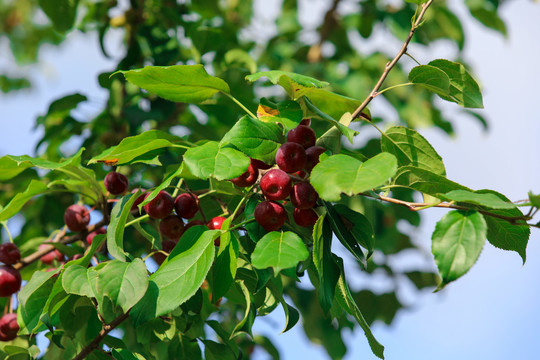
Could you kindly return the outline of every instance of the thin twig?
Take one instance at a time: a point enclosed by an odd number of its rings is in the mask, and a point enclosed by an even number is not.
[[[128,318],[128,312],[118,317],[108,324],[103,324],[102,329],[96,337],[76,356],[71,360],[81,360],[86,358],[92,352],[99,347],[101,342],[108,334],[111,331],[121,324],[125,320]]]
[[[432,4],[433,0],[430,0],[425,3],[421,5],[421,9],[419,14],[412,26],[408,36],[404,42],[400,50],[391,62],[387,63],[383,72],[381,76],[369,95],[355,111],[352,115],[352,119],[358,118],[362,112],[373,99],[377,96],[378,92],[389,73],[403,55],[407,52],[407,48],[414,34],[420,25],[423,17],[428,7]]]
[[[26,257],[22,259],[17,263],[12,266],[16,269],[19,270],[29,265],[55,249],[54,245],[48,245]],[[103,220],[93,225],[88,227],[87,231],[82,232],[69,236],[62,236],[60,240],[54,241],[58,239],[52,241],[65,245],[72,243],[76,241],[84,239],[88,233],[98,229],[103,226],[108,224],[108,221]]]
[[[484,210],[480,209],[474,209],[445,202],[437,203],[425,203],[409,202],[389,197],[382,195],[373,195],[365,193],[360,193],[359,195],[395,204],[404,206],[408,208],[412,211],[419,211],[428,208],[433,207],[446,208],[460,210],[474,210],[479,212],[485,215],[501,219],[509,222],[513,224],[517,223],[517,221],[524,220],[522,221],[530,220],[530,217],[525,215],[521,216],[507,216],[501,215]]]

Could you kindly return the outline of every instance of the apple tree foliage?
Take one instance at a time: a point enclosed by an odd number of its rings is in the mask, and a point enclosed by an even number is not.
[[[487,126],[483,117],[472,109],[483,108],[481,90],[469,67],[461,61],[438,59],[406,69],[414,54],[406,53],[409,42],[426,46],[442,39],[455,47],[457,60],[467,38],[459,18],[444,1],[328,1],[326,14],[314,28],[302,24],[298,1],[283,0],[273,30],[263,32],[252,1],[94,0],[21,0],[0,4],[1,29],[18,64],[35,62],[42,43],[61,44],[71,31],[97,32],[102,55],[118,59],[116,66],[98,76],[99,85],[110,94],[101,112],[91,119],[76,115],[75,108],[89,101],[87,94],[74,93],[55,100],[35,122],[43,134],[32,155],[0,157],[0,221],[5,229],[2,240],[17,244],[23,256],[13,267],[20,271],[25,284],[16,296],[0,298],[0,306],[17,311],[18,338],[0,345],[0,353],[6,358],[83,359],[249,359],[254,347],[278,360],[280,355],[270,338],[251,332],[255,320],[278,310],[285,314],[284,332],[301,325],[310,341],[322,344],[332,360],[342,358],[348,349],[342,338],[342,330],[361,328],[374,355],[384,359],[384,349],[369,329],[375,319],[390,324],[403,306],[395,289],[384,293],[350,287],[347,278],[356,271],[410,281],[418,288],[440,289],[465,274],[474,265],[487,239],[495,247],[516,252],[525,261],[532,217],[540,206],[540,197],[530,193],[528,202],[515,203],[493,190],[472,189],[452,181],[437,150],[414,128],[431,126],[453,135],[453,126],[437,106],[436,98],[452,102]],[[318,219],[312,227],[299,227],[292,219],[292,206],[285,204],[289,219],[280,231],[265,231],[254,219],[254,209],[263,198],[258,185],[239,189],[229,181],[245,173],[251,158],[271,164],[288,131],[309,117],[319,145],[327,149],[307,178],[319,195],[315,209]],[[157,221],[130,211],[141,192],[145,188],[150,195],[138,206],[139,210],[163,190],[174,196],[190,191],[200,197],[200,210],[195,217],[203,224],[217,215],[227,218],[219,230],[196,225],[185,232],[172,249],[166,249]],[[402,272],[392,268],[392,256],[405,250],[419,251],[409,235],[396,227],[399,220],[419,227],[419,211],[432,207],[450,208],[432,231],[432,252],[439,274],[419,270]],[[464,1],[470,12],[484,26],[505,35],[505,25],[498,15],[499,0]],[[67,231],[62,220],[65,209],[74,202],[87,205],[94,224],[78,234]],[[368,39],[382,27],[403,44],[389,55],[379,50],[365,52],[359,39]],[[129,178],[130,191],[115,197],[106,192],[102,179],[113,167]],[[398,113],[400,123],[390,125],[366,106],[379,95]],[[0,90],[7,92],[30,86],[30,80],[0,73]],[[73,259],[45,264],[38,259],[55,249]],[[105,40],[110,32],[123,32],[123,49],[115,49]],[[359,146],[353,139],[368,128],[376,128],[378,135]],[[35,336],[42,332],[51,342],[40,356]],[[15,217],[24,223],[19,233],[11,237],[8,220]],[[85,236],[103,225],[107,229],[88,244]],[[112,329],[121,329],[120,336],[110,336]]]

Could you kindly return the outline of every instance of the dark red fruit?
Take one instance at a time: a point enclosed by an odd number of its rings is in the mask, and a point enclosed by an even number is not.
[[[213,218],[205,225],[211,230],[217,230],[221,229],[223,222],[227,219],[224,217],[218,216]],[[219,247],[220,243],[220,237],[219,237],[214,240],[214,245]]]
[[[89,233],[86,238],[88,245],[92,245],[93,238],[97,235],[102,234],[106,234],[107,230],[103,227],[102,227]]]
[[[128,180],[126,176],[122,174],[115,171],[112,171],[107,174],[104,180],[105,187],[110,194],[114,195],[118,195],[123,193],[127,190],[128,186]]]
[[[259,173],[258,169],[253,166],[253,164],[250,164],[246,172],[230,181],[237,186],[240,187],[247,187],[252,185],[255,184],[258,178]]]
[[[311,119],[309,118],[305,118],[307,119],[302,119],[299,125],[311,126],[310,125],[311,123]]]
[[[88,210],[82,205],[77,204],[73,204],[67,208],[64,214],[64,219],[65,223],[70,231],[74,232],[78,232],[82,231],[86,229],[90,221],[90,215]]]
[[[174,207],[178,216],[179,216],[185,219],[190,219],[194,217],[199,210],[199,200],[196,194],[189,193],[185,193],[178,195],[174,203]]]
[[[316,212],[312,209],[299,209],[295,208],[293,213],[293,217],[296,224],[300,226],[307,227],[313,226],[316,222],[318,218],[318,216]]]
[[[0,341],[10,341],[16,338],[20,327],[17,322],[17,313],[9,313],[4,315],[0,319]]]
[[[265,174],[261,179],[260,183],[261,189],[263,193],[268,199],[273,200],[282,200],[288,197],[290,192],[292,188],[291,180],[288,174],[282,170],[278,169],[272,169]]]
[[[255,219],[259,225],[268,231],[275,231],[280,229],[288,218],[285,210],[282,205],[273,201],[263,201],[257,205],[254,211],[254,215]]]
[[[262,170],[266,170],[271,168],[272,166],[273,165],[269,165],[259,160],[255,159],[251,159],[251,164],[254,168]]]
[[[301,209],[307,209],[311,208],[315,205],[318,198],[318,194],[311,184],[305,182],[301,182],[294,185],[290,194],[290,198],[291,202],[296,208]]]
[[[65,260],[64,259],[64,255],[57,249],[55,249],[50,252],[44,255],[40,258],[40,261],[48,265],[52,264],[55,259],[59,261]],[[47,244],[42,244],[39,246],[39,250],[44,250],[42,249],[47,248],[50,246]]]
[[[314,146],[316,142],[316,135],[313,129],[308,126],[300,125],[295,128],[290,130],[287,134],[287,142],[293,142],[302,145],[304,149]]]
[[[176,245],[178,241],[168,239],[164,239],[162,242],[162,250],[167,253],[170,253]],[[153,256],[154,259],[158,265],[161,265],[166,258],[167,256],[164,254],[160,252],[156,252]]]
[[[302,169],[303,169],[306,164],[306,153],[304,149],[300,144],[293,142],[286,142],[280,146],[277,151],[275,156],[276,162],[280,169],[288,173],[293,173]]]
[[[160,191],[156,197],[144,206],[144,209],[150,218],[160,219],[164,218],[172,212],[174,205],[174,201],[172,197],[168,193],[164,191]]]
[[[170,214],[160,221],[159,225],[159,229],[162,234],[169,239],[173,240],[177,240],[181,237],[184,232],[184,225],[183,221],[178,215]]]
[[[6,297],[10,296],[20,290],[21,283],[21,276],[19,271],[9,265],[0,266],[0,297]]]
[[[320,146],[313,146],[306,149],[306,156],[307,158],[305,168],[307,172],[311,172],[314,167],[319,163],[319,159],[320,155],[326,151],[326,149]]]
[[[144,189],[135,189],[131,191],[134,194],[138,191],[140,190],[144,192],[140,195],[138,197],[133,204],[130,210],[131,214],[135,216],[141,215],[141,214],[139,210],[138,205],[142,203],[146,197],[147,195]],[[141,209],[141,211],[144,211],[144,209]]]
[[[15,244],[11,243],[5,243],[1,245],[0,246],[0,262],[2,262],[7,265],[12,265],[20,261],[21,256],[20,252],[18,248]]]
[[[201,225],[205,225],[205,223],[203,221],[199,220],[193,220],[189,222],[185,225],[185,231],[186,231],[190,228],[194,226]]]

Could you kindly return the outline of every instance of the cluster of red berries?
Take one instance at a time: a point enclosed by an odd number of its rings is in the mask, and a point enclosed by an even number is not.
[[[22,279],[19,271],[12,266],[13,265],[20,261],[21,257],[18,247],[12,243],[5,243],[0,246],[0,262],[4,263],[4,265],[0,266],[0,297],[9,297],[20,290],[21,283]],[[19,330],[19,326],[17,323],[17,315],[14,313],[8,313],[0,317],[0,341],[8,341],[12,340],[16,337]]]
[[[277,202],[289,198],[294,207],[293,218],[297,225],[306,227],[313,226],[318,218],[317,214],[313,209],[318,199],[318,195],[307,179],[310,172],[319,161],[319,156],[327,150],[320,146],[316,146],[316,135],[314,131],[309,125],[310,120],[304,120],[301,124],[287,133],[287,141],[278,148],[275,159],[278,168],[271,169],[272,165],[266,164],[252,158],[249,168],[243,175],[231,180],[236,185],[241,187],[250,186],[257,182],[260,170],[267,170],[260,180],[260,187],[263,194],[267,199],[256,206],[254,213],[255,220],[267,231],[274,231],[280,229],[288,219],[287,214],[282,203]],[[297,175],[291,178],[291,174]]]

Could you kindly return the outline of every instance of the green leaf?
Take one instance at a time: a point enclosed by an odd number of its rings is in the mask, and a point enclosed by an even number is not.
[[[288,131],[298,126],[303,118],[303,111],[299,104],[296,101],[288,100],[276,104],[263,97],[260,101],[257,111],[257,116],[260,121],[273,124],[278,123],[282,125],[285,131]]]
[[[317,271],[319,280],[318,295],[319,301],[324,312],[327,313],[332,306],[337,282],[339,278],[339,270],[332,258],[331,246],[332,240],[332,232],[330,224],[325,219],[325,215],[321,215],[314,226],[313,231],[313,262]]]
[[[226,64],[230,67],[232,65],[237,65],[245,67],[250,73],[256,72],[257,68],[257,64],[250,54],[242,49],[238,48],[236,49],[232,49],[226,52],[224,56],[224,60]]]
[[[186,144],[179,138],[159,130],[150,130],[138,135],[125,138],[117,145],[107,149],[97,156],[93,157],[88,163],[89,165],[95,163],[105,161],[114,161],[119,165],[132,163],[139,157],[149,152],[167,147],[173,147],[177,145]]]
[[[231,334],[230,339],[231,339],[235,336],[241,331],[245,329],[248,334],[251,334],[251,327],[254,321],[256,315],[255,308],[252,307],[252,302],[251,295],[249,290],[245,284],[244,281],[240,280],[237,283],[241,290],[243,295],[244,295],[244,299],[246,307],[244,312],[244,316],[240,322],[236,325]],[[247,330],[245,328],[247,324]]]
[[[221,148],[229,143],[250,157],[260,160],[266,163],[273,163],[275,160],[275,153],[284,141],[281,128],[273,123],[266,123],[257,119],[252,119],[251,117],[245,116],[238,121],[224,136],[220,143]],[[245,166],[244,171],[248,168]]]
[[[287,332],[295,326],[299,319],[299,312],[295,308],[291,306],[284,300],[283,295],[283,287],[280,280],[278,281],[279,278],[275,278],[275,279],[268,283],[268,287],[275,298],[278,299],[282,306],[285,314],[286,322],[285,326],[281,333]]]
[[[137,192],[128,194],[123,197],[114,206],[111,212],[110,218],[110,222],[107,228],[107,248],[110,254],[115,258],[121,261],[126,261],[126,259],[129,255],[124,251],[123,240],[125,226],[127,219],[130,214],[131,207],[142,192],[138,189]]]
[[[223,344],[210,340],[202,340],[205,346],[205,360],[236,360],[238,359],[233,352],[227,345]]]
[[[39,4],[44,13],[48,16],[52,23],[56,31],[63,33],[68,31],[73,27],[76,17],[76,11],[79,0],[39,0]]]
[[[0,158],[0,181],[5,181],[10,179],[16,176],[22,172],[26,169],[33,166],[29,163],[18,165],[18,162],[12,159],[8,154]]]
[[[148,289],[142,300],[134,306],[130,314],[136,324],[140,324],[154,318],[165,314],[175,309],[193,296],[203,283],[214,259],[214,241],[221,233],[217,230],[209,230],[203,226],[194,226],[184,233],[177,245],[156,272],[150,276]]]
[[[369,220],[363,214],[353,210],[347,206],[340,204],[336,204],[334,208],[340,216],[341,220],[344,225],[346,230],[348,230],[358,243],[369,251],[367,258],[369,258],[373,252],[375,241],[373,228]]]
[[[432,251],[440,274],[442,278],[441,288],[448,283],[457,279],[469,271],[477,260],[483,248],[486,238],[487,227],[486,222],[481,214],[475,211],[450,211],[437,223],[432,236]]]
[[[253,82],[263,77],[268,78],[273,84],[282,86],[293,99],[294,89],[294,85],[300,85],[304,87],[313,88],[320,88],[327,87],[329,83],[322,81],[320,81],[314,78],[303,75],[290,72],[282,71],[278,70],[269,71],[259,72],[246,76],[246,80]]]
[[[436,196],[439,198],[448,201],[452,201],[475,204],[491,209],[511,209],[516,208],[516,205],[510,202],[506,202],[499,197],[494,194],[490,193],[479,193],[466,190],[454,190],[444,194],[440,194]]]
[[[212,298],[215,302],[220,298],[225,295],[225,294],[233,283],[236,275],[237,267],[237,261],[239,253],[239,248],[238,241],[229,231],[220,236],[220,246],[212,271]],[[222,231],[225,231],[226,230],[222,225]],[[231,217],[225,221],[230,222]],[[230,239],[227,241],[227,237]]]
[[[229,147],[222,147],[218,142],[210,141],[202,145],[189,149],[184,155],[184,162],[193,175],[202,179],[206,179],[213,177],[219,180],[223,180],[232,179],[241,175],[246,171],[250,163],[249,158],[241,152]]]
[[[349,120],[347,124],[343,124],[341,120],[339,122],[330,116],[320,110],[307,98],[303,98],[303,102],[304,102],[307,108],[311,113],[311,115],[315,116],[329,123],[337,128],[343,136],[344,135],[352,145],[353,142],[353,137],[359,133],[352,129],[347,126],[350,122]],[[345,114],[344,117],[350,117],[350,114]]]
[[[99,297],[92,291],[91,283],[88,276],[92,276],[97,277],[98,275],[96,271],[88,271],[86,266],[77,265],[73,265],[64,271],[62,278],[62,284],[65,291],[69,294],[73,294],[81,296],[92,297]],[[96,279],[91,280],[95,281]]]
[[[330,117],[339,117],[346,112],[353,112],[361,103],[361,101],[337,94],[325,89],[329,84],[307,76],[283,71],[276,70],[272,71],[260,72],[246,76],[247,80],[252,82],[266,76],[273,84],[281,86],[294,101],[304,96],[308,98],[315,107],[321,110]]]
[[[337,264],[341,271],[336,290],[336,299],[343,309],[354,317],[364,332],[373,353],[379,358],[384,359],[384,347],[376,339],[358,307],[355,302],[350,292],[350,290],[346,282],[342,259],[336,256]]]
[[[310,88],[300,88],[295,93],[295,98],[300,98],[300,96],[304,96],[309,99],[310,103],[319,110],[333,119],[341,118],[344,113],[352,113],[361,105],[362,101],[361,101],[345,96],[332,92],[326,89]],[[313,115],[318,118],[321,116],[317,113],[310,114],[308,111],[308,116]],[[309,106],[307,110],[312,110]],[[367,108],[364,112],[368,112]],[[325,120],[327,119],[321,118]]]
[[[27,78],[21,77],[15,77],[7,76],[3,74],[0,74],[0,91],[3,93],[8,93],[11,91],[24,89],[32,86],[31,82]]]
[[[274,231],[267,234],[257,243],[251,258],[253,266],[259,269],[263,269],[269,267],[273,267],[275,275],[281,270],[296,266],[299,262],[308,259],[309,253],[301,238],[293,232],[278,232]]]
[[[342,193],[349,195],[357,194],[384,185],[395,173],[397,169],[397,160],[392,154],[382,152],[363,163],[355,158],[345,155],[333,155],[322,161],[313,168],[311,175],[311,183],[315,189],[319,194],[320,198],[329,201],[339,201]]]
[[[434,173],[430,171],[412,166],[405,166],[400,168],[394,179],[395,184],[407,187],[429,195],[436,196],[441,193],[443,194],[455,190],[473,191],[442,176]]]
[[[218,92],[230,93],[230,89],[227,83],[221,79],[208,74],[202,64],[196,65],[151,66],[140,69],[124,71],[120,71],[128,81],[144,89],[165,99],[176,102],[195,103],[200,103],[209,99]]]
[[[49,272],[35,271],[28,283],[22,288],[18,294],[19,307],[18,312],[18,322],[21,328],[20,333],[23,334],[32,334],[34,330],[38,325],[41,314],[56,280],[57,272]]]
[[[526,260],[526,249],[530,235],[530,227],[519,222],[515,224],[513,224],[505,220],[490,216],[484,215],[488,227],[487,234],[488,241],[494,246],[501,249],[515,251],[520,255],[524,264]],[[512,209],[497,209],[489,210],[489,212],[497,215],[511,217],[522,217],[523,213],[517,208]],[[479,190],[475,193],[486,193],[493,194],[508,203],[510,200],[500,193],[490,190]]]
[[[532,192],[529,192],[528,194],[529,200],[532,206],[537,207],[535,208],[540,208],[540,195],[536,195]]]
[[[421,65],[413,68],[409,73],[408,77],[410,82],[414,84],[420,85],[442,96],[447,97],[450,95],[450,79],[448,75],[442,70],[436,67],[428,65]]]
[[[17,214],[28,201],[35,196],[49,191],[49,187],[41,182],[36,180],[32,180],[24,192],[16,194],[8,204],[4,208],[0,210],[0,221],[4,221],[8,219]]]
[[[114,306],[120,306],[125,313],[143,297],[148,287],[148,276],[146,267],[144,263],[140,258],[136,258],[133,262],[129,263],[114,260],[106,262],[105,265],[98,270],[97,287],[98,295],[95,297],[99,298],[108,297]]]
[[[327,219],[331,226],[332,230],[338,239],[360,263],[365,266],[366,264],[366,260],[363,252],[357,240],[343,221],[342,218],[331,203],[324,201],[324,205],[327,211]]]
[[[503,35],[507,37],[507,31],[506,26],[504,22],[498,14],[498,10],[497,6],[499,3],[499,1],[486,0],[466,0],[465,3],[469,9],[470,12],[473,17],[485,26],[492,29],[497,31]]]
[[[51,161],[39,158],[34,158],[26,155],[18,156],[14,156],[8,155],[7,157],[16,162],[16,166],[25,168],[32,166],[47,170],[59,171],[65,174],[69,177],[76,180],[80,180],[86,183],[86,186],[91,189],[98,196],[102,194],[102,189],[100,185],[96,180],[95,174],[92,170],[81,167],[81,158],[82,154],[85,149],[81,148],[77,153],[70,157],[59,162]],[[13,162],[9,164],[13,167]]]
[[[437,68],[444,72],[450,80],[449,96],[441,96],[443,99],[455,102],[461,106],[468,108],[483,108],[483,103],[481,91],[477,83],[462,64],[443,59],[438,59],[430,62],[429,65]]]
[[[119,360],[145,360],[145,358],[141,355],[140,354],[131,352],[125,349],[111,349],[111,355],[112,353],[114,359]]]
[[[393,154],[397,158],[399,167],[410,165],[420,168],[425,169],[442,176],[446,175],[445,168],[442,159],[427,140],[415,130],[406,127],[398,126],[392,126],[386,130],[381,138],[381,150]]]

